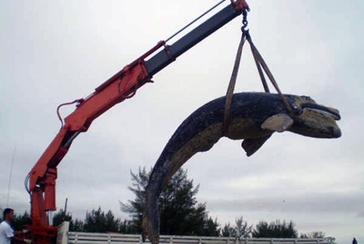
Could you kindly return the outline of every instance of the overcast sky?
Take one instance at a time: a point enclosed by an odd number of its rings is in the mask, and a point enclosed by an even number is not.
[[[195,184],[201,184],[197,197],[199,202],[206,202],[210,216],[217,219],[220,224],[231,223],[241,216],[252,225],[260,221],[293,220],[299,232],[322,231],[342,243],[350,243],[355,236],[359,243],[364,242],[364,169],[363,126],[364,122],[363,55],[363,20],[364,2],[357,0],[348,1],[328,0],[273,0],[253,1],[249,3],[251,8],[248,18],[252,38],[271,69],[283,92],[310,96],[319,103],[339,109],[343,118],[338,123],[342,130],[342,137],[338,139],[319,139],[307,138],[287,132],[273,135],[256,154],[248,158],[240,146],[240,141],[222,139],[208,152],[195,155],[184,167]],[[87,96],[100,84],[155,45],[160,40],[166,39],[217,2],[213,0],[155,1],[82,0],[40,1],[1,0],[0,5],[0,181],[0,207],[10,206],[20,214],[29,209],[29,198],[23,186],[23,180],[59,130],[60,123],[56,115],[56,108],[59,104]],[[127,188],[131,183],[130,171],[137,172],[139,167],[152,168],[170,137],[182,121],[197,108],[209,101],[225,94],[240,37],[241,17],[234,20],[180,57],[172,64],[154,76],[155,83],[143,86],[133,98],[118,105],[94,121],[88,132],[79,136],[58,168],[57,193],[58,208],[62,208],[68,197],[68,210],[76,217],[83,219],[87,210],[101,206],[104,211],[111,210],[122,219],[129,217],[119,210],[119,202],[135,198]],[[248,48],[246,47],[235,91],[263,91],[260,81]],[[73,106],[60,110],[64,116],[73,110]]]

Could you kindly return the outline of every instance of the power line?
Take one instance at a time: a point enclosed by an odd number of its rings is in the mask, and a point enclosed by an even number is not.
[[[9,203],[9,198],[10,190],[11,182],[13,167],[15,155],[16,149],[16,143],[14,146],[11,162],[9,177],[8,188],[7,197],[6,206],[10,206],[8,205]]]

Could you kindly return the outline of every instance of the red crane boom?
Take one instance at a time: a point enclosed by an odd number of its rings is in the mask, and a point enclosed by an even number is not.
[[[115,105],[132,96],[138,88],[151,81],[152,76],[161,70],[175,60],[179,56],[221,27],[239,15],[244,11],[248,10],[248,6],[245,0],[231,0],[231,3],[187,34],[171,45],[166,45],[164,41],[159,42],[157,45],[133,62],[126,66],[120,71],[95,89],[95,91],[86,98],[78,100],[76,108],[69,116],[65,118],[65,123],[59,132],[31,170],[29,174],[29,192],[31,196],[31,215],[32,223],[30,227],[33,239],[38,244],[42,244],[49,243],[49,238],[55,236],[57,232],[57,227],[49,225],[48,220],[47,211],[51,211],[56,210],[56,189],[57,167],[68,151],[74,139],[82,132],[86,132],[91,124],[93,120]],[[157,53],[148,60],[145,59],[162,48],[162,50]]]

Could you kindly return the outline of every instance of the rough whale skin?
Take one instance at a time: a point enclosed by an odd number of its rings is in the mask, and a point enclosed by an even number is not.
[[[341,136],[341,132],[336,122],[340,117],[338,110],[318,104],[308,96],[284,95],[292,109],[293,115],[287,108],[278,94],[264,93],[235,93],[232,98],[230,109],[230,121],[228,130],[224,135],[223,128],[225,97],[221,97],[211,101],[196,110],[180,125],[170,139],[162,152],[153,169],[147,186],[142,225],[142,236],[144,241],[147,237],[154,244],[159,243],[159,224],[158,199],[162,191],[177,170],[196,153],[210,150],[221,137],[225,136],[233,140],[243,139],[242,146],[248,157],[256,152],[273,133],[288,131],[305,136],[317,138],[337,138]]]

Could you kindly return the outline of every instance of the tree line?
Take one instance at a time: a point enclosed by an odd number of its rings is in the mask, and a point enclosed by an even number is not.
[[[295,228],[295,225],[293,221],[288,222],[276,220],[269,223],[265,221],[261,221],[254,227],[243,220],[243,217],[240,217],[235,220],[234,226],[228,223],[221,228],[217,221],[210,218],[206,221],[205,220],[203,230],[200,234],[199,229],[194,230],[195,234],[186,232],[182,232],[178,235],[213,236],[220,237],[233,237],[239,239],[252,237],[257,238],[321,238],[325,237],[325,233],[321,231],[314,231],[307,233],[302,233],[298,236],[298,232]],[[63,221],[70,221],[69,231],[86,232],[94,232],[105,233],[110,232],[128,234],[140,234],[140,230],[136,224],[131,220],[121,220],[120,218],[116,218],[110,209],[106,214],[100,207],[98,209],[87,212],[84,220],[77,219],[73,219],[72,215],[62,209],[57,212],[53,218],[53,224],[56,226],[60,225]],[[26,212],[22,215],[16,215],[15,219],[12,224],[14,229],[19,230],[24,228],[29,223],[30,215]],[[172,235],[172,233],[160,233],[163,235]]]
[[[249,224],[241,217],[236,218],[234,224],[227,223],[221,226],[217,220],[208,215],[206,208],[206,203],[199,203],[196,198],[200,185],[194,186],[193,180],[188,179],[186,170],[180,169],[172,178],[166,189],[162,192],[159,201],[160,223],[160,235],[182,235],[234,237],[238,239],[250,237],[259,238],[321,238],[325,236],[325,233],[321,231],[315,231],[308,233],[302,233],[299,235],[297,230],[293,221],[288,222],[276,220],[269,223],[266,221],[261,221],[254,226]],[[53,223],[56,227],[64,221],[70,221],[70,231],[97,232],[118,232],[126,234],[141,234],[141,224],[145,198],[145,191],[151,170],[149,172],[144,168],[139,168],[138,174],[131,172],[132,184],[128,188],[135,196],[135,198],[126,202],[119,201],[121,211],[129,214],[130,219],[121,220],[120,218],[116,218],[110,210],[106,212],[99,208],[87,212],[84,220],[78,219],[73,219],[72,214],[61,209],[53,216]],[[27,224],[30,218],[29,214],[26,212],[21,216],[17,215],[13,223],[14,229],[20,229]]]

